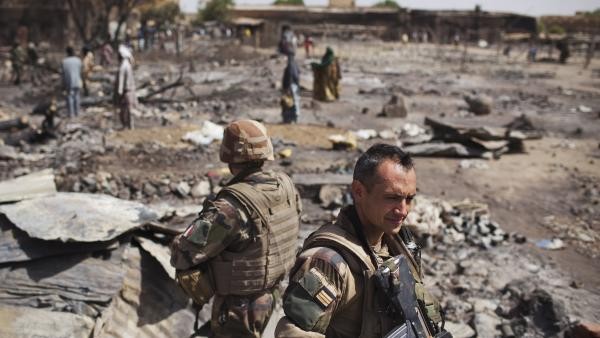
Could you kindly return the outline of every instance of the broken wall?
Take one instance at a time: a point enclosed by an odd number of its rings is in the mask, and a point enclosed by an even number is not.
[[[290,6],[255,6],[251,7],[238,7],[232,10],[231,14],[233,18],[252,18],[265,20],[261,37],[261,47],[274,46],[278,43],[282,25],[291,25],[297,33],[307,33],[313,35],[343,35],[350,36],[355,33],[371,33],[381,37],[387,36],[390,30],[396,30],[407,22],[406,10],[402,10],[386,8],[322,8]],[[352,29],[353,26],[359,29]]]
[[[410,18],[409,27],[409,32],[416,31],[427,31],[434,42],[447,43],[452,42],[455,34],[459,34],[462,41],[466,40],[472,42],[480,39],[484,39],[490,42],[500,41],[500,33],[525,33],[534,34],[537,30],[536,19],[533,17],[508,13],[498,13],[467,11],[442,11],[420,10],[411,10],[409,13]]]

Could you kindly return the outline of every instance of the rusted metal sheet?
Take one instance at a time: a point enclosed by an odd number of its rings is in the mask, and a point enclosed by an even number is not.
[[[88,317],[65,312],[58,312],[26,307],[20,307],[6,306],[2,305],[0,308],[0,337],[23,338],[30,338],[34,337],[45,338],[86,338],[90,336],[94,326],[94,320]]]
[[[172,279],[168,277],[156,260],[146,253],[133,246],[127,253],[125,263],[127,267],[123,289],[99,319],[94,330],[94,337],[113,337],[120,338],[137,337],[141,338],[152,337],[189,337],[193,331],[195,314],[190,305],[187,297]],[[207,305],[200,314],[200,324],[206,322],[210,317],[209,306]]]
[[[49,195],[53,194],[57,192],[52,169],[46,169],[39,172],[26,175],[10,180],[0,182],[0,203],[19,201],[24,199]]]
[[[119,249],[112,251],[103,251],[92,254],[78,254],[43,258],[28,262],[14,264],[0,269],[0,303],[14,305],[45,306],[57,311],[68,311],[80,314],[95,315],[118,293],[122,286],[124,277],[123,254],[127,245],[123,245]]]
[[[159,244],[152,240],[144,237],[138,236],[134,236],[135,240],[139,243],[142,249],[144,250],[157,260],[162,267],[170,278],[175,279],[175,269],[170,263],[170,256],[171,256],[169,248],[167,246]]]
[[[24,201],[10,205],[1,205],[0,210],[14,225],[26,232],[30,237],[47,240],[53,240],[87,242],[108,241],[132,229],[157,219],[157,215],[153,210],[140,203],[118,199],[107,195],[78,193],[58,193],[53,195]]]
[[[0,264],[4,263],[28,261],[33,259],[71,253],[95,252],[94,251],[114,249],[118,247],[117,239],[106,242],[98,242],[88,243],[72,242],[66,243],[58,241],[45,241],[29,237],[25,232],[15,227],[5,216],[0,214]]]

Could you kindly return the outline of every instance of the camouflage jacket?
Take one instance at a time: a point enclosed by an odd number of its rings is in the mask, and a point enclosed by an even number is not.
[[[304,247],[290,273],[290,282],[283,299],[283,306],[286,316],[280,321],[276,330],[276,337],[319,337],[324,334],[328,337],[382,337],[404,320],[389,311],[390,307],[389,298],[375,283],[374,273],[378,266],[393,256],[402,255],[408,259],[411,273],[415,279],[415,292],[417,299],[425,304],[428,317],[437,323],[442,320],[439,314],[439,304],[425,289],[422,283],[422,270],[402,241],[397,237],[384,235],[380,247],[373,247],[377,262],[371,260],[360,243],[350,220],[353,210],[352,206],[342,209],[335,224],[325,225],[310,235],[304,243]]]
[[[221,253],[225,248],[232,247],[242,250],[251,241],[250,234],[251,226],[247,212],[233,196],[225,195],[217,200],[204,202],[204,207],[198,218],[192,222],[184,232],[175,238],[171,245],[171,263],[176,269],[186,270],[205,262]]]
[[[304,248],[299,255],[295,265],[290,274],[290,284],[284,296],[284,309],[286,316],[281,319],[276,329],[276,337],[320,337],[324,334],[328,337],[357,337],[361,336],[363,309],[363,300],[365,296],[365,283],[360,268],[356,268],[334,249],[327,247]],[[358,242],[355,232],[343,209],[335,225],[344,229],[350,239]],[[383,241],[381,247],[373,248],[376,254],[382,261],[390,257],[388,247]]]

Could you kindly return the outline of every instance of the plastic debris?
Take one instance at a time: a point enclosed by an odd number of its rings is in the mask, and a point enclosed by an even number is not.
[[[204,121],[200,130],[198,130],[186,133],[182,138],[183,141],[189,142],[197,146],[206,145],[211,143],[216,140],[222,140],[224,128],[221,126],[216,124],[209,121]]]
[[[550,250],[558,250],[566,248],[564,243],[561,239],[557,238],[552,238],[554,239],[544,239],[537,242],[536,241],[536,246],[543,249]]]

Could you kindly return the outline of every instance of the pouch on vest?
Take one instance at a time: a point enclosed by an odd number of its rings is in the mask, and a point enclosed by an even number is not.
[[[433,321],[434,323],[438,323],[442,322],[441,307],[438,300],[428,292],[422,283],[417,282],[415,285],[415,292],[418,300],[424,305],[427,317]]]
[[[404,317],[409,328],[412,327],[413,333],[418,337],[426,337],[437,334],[440,330],[437,324],[442,319],[439,310],[439,305],[431,295],[425,291],[424,287],[421,283],[416,281],[408,265],[408,261],[405,257],[400,255],[392,258],[384,262],[378,269],[375,274],[378,286],[387,293],[391,301],[392,309],[400,316]]]
[[[216,293],[212,285],[212,280],[210,272],[208,269],[204,270],[200,269],[191,269],[189,270],[179,270],[176,274],[176,279],[178,283],[187,295],[200,307],[209,302],[210,298]]]

